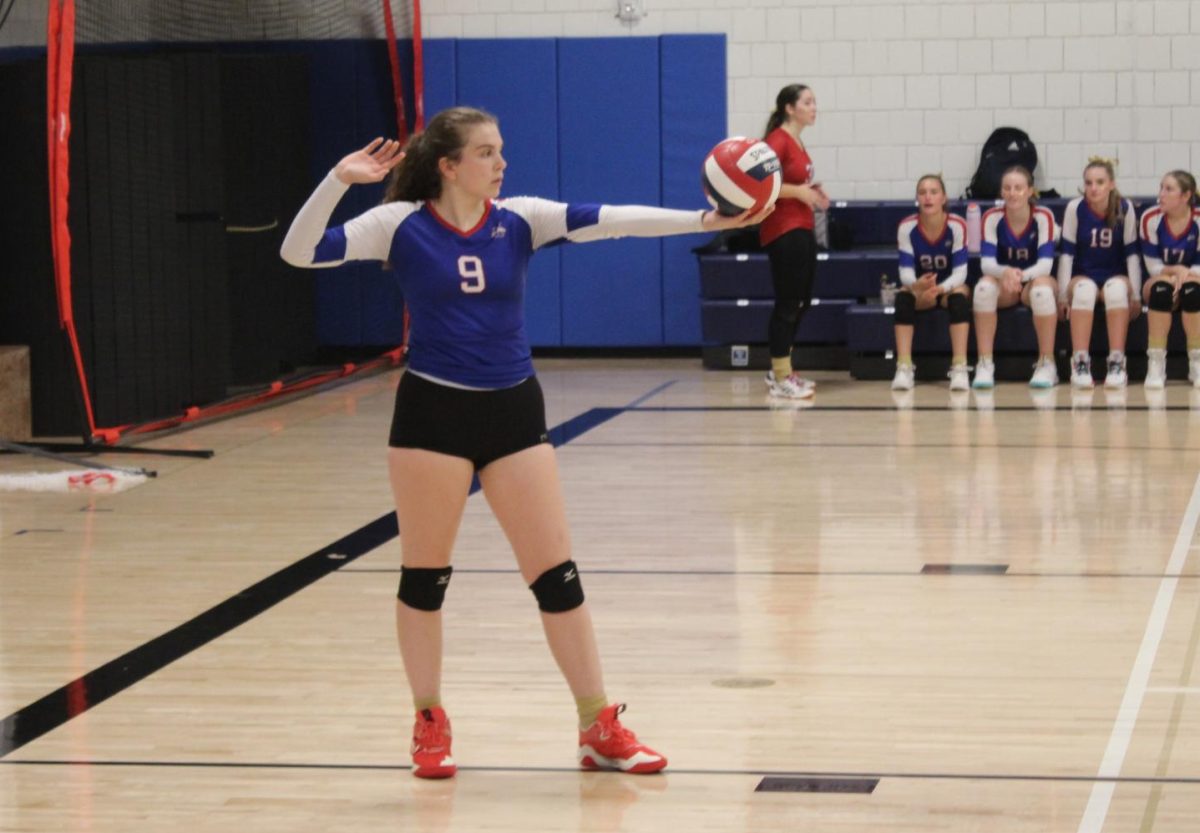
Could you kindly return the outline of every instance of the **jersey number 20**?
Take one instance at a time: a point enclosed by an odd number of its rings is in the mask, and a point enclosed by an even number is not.
[[[460,282],[461,289],[464,293],[473,294],[481,293],[485,290],[486,282],[482,261],[478,256],[463,255],[458,258],[459,275],[464,279]]]

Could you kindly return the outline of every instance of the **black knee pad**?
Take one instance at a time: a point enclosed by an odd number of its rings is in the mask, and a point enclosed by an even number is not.
[[[1174,303],[1174,289],[1171,283],[1167,281],[1158,281],[1151,286],[1149,293],[1149,308],[1154,311],[1170,313],[1173,309]],[[1198,299],[1200,299],[1200,294],[1197,294]]]
[[[446,591],[451,577],[452,567],[440,568],[413,568],[401,566],[401,576],[397,597],[406,606],[419,610],[430,612],[440,610],[443,604]]]
[[[576,565],[573,561],[569,560],[544,572],[530,587],[536,598],[541,611],[551,613],[567,612],[583,604],[584,596]]]
[[[799,320],[800,314],[800,306],[796,303],[786,303],[788,304],[777,303],[773,310],[773,314],[776,319],[785,324],[792,326],[796,325]]]
[[[1181,309],[1185,312],[1200,312],[1200,283],[1189,281],[1183,284],[1180,291],[1181,303]]]
[[[894,304],[894,323],[900,325],[913,325],[916,321],[916,298],[912,293],[902,291],[896,293]]]
[[[955,292],[948,295],[946,304],[949,314],[949,319],[951,324],[956,324],[969,323],[971,319],[971,305],[966,295]]]

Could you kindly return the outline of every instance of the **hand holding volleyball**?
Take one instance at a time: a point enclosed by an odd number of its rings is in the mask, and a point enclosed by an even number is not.
[[[702,186],[710,204],[723,216],[736,216],[748,212],[756,214],[774,205],[782,184],[781,165],[775,152],[763,141],[742,137],[731,137],[717,144],[705,158],[702,169]]]
[[[335,176],[345,184],[368,184],[382,181],[388,174],[404,157],[399,141],[376,138],[365,147],[346,156],[335,167]]]

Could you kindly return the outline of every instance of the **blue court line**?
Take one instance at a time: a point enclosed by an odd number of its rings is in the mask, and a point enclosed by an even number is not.
[[[394,511],[390,511],[375,520],[269,576],[184,623],[76,679],[0,720],[0,759],[12,753],[177,660],[216,639],[399,535]],[[594,408],[551,429],[548,433],[554,446],[563,445],[622,413],[622,408]]]
[[[673,385],[676,384],[677,380],[672,380],[662,384],[625,406],[626,409],[635,409],[644,402],[655,396],[659,393]]]

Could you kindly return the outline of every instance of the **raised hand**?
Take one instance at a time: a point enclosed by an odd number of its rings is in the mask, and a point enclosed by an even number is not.
[[[364,147],[346,156],[335,166],[335,176],[345,184],[364,184],[380,182],[401,162],[404,157],[399,141],[377,138]]]

